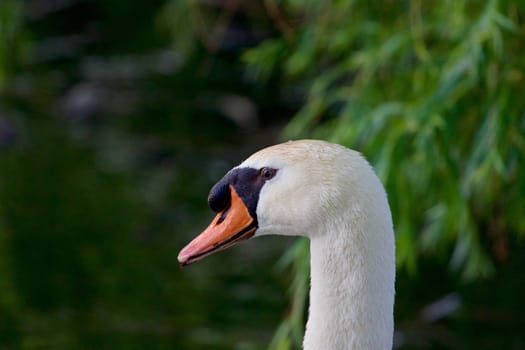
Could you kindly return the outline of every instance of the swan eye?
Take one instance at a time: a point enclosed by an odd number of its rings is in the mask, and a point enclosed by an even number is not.
[[[272,168],[266,167],[264,167],[259,170],[259,176],[266,180],[268,180],[274,177],[277,171],[277,170]]]

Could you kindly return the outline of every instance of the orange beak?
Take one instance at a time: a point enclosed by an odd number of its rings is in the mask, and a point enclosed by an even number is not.
[[[250,214],[248,209],[233,187],[229,185],[231,196],[231,203],[229,207],[218,213],[207,228],[180,251],[178,256],[178,260],[181,266],[189,265],[217,251],[225,249],[241,241],[252,237],[257,228],[255,219]]]

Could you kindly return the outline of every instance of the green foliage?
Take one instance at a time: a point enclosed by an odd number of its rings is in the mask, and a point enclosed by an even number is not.
[[[289,292],[292,302],[288,316],[281,324],[277,330],[273,339],[269,346],[269,349],[278,350],[289,349],[293,347],[293,344],[301,344],[303,336],[305,319],[304,318],[306,312],[304,300],[308,297],[310,268],[309,259],[309,240],[302,238],[290,248],[281,259],[278,264],[281,270],[291,265],[293,278],[290,284]]]
[[[219,2],[166,0],[131,3],[125,0],[37,2],[0,0],[0,348],[173,348],[256,349],[270,341],[274,327],[285,311],[285,319],[274,335],[269,348],[278,350],[299,348],[304,326],[309,279],[308,242],[300,239],[281,259],[276,273],[269,268],[281,253],[283,239],[249,242],[183,271],[177,267],[176,251],[206,224],[206,190],[232,165],[262,145],[274,142],[275,130],[296,114],[284,131],[283,138],[313,137],[331,140],[360,150],[372,161],[387,188],[395,222],[399,270],[397,279],[396,324],[403,348],[522,348],[524,344],[523,275],[525,240],[524,192],[525,124],[524,80],[525,6],[521,1],[389,1],[385,2],[272,0]],[[451,295],[460,308],[436,320],[423,317],[444,296]],[[289,283],[290,306],[286,309],[282,284]]]
[[[5,0],[0,3],[0,93],[5,86],[10,70],[10,68],[15,60],[21,43],[22,9],[23,11],[22,2],[15,0]]]
[[[360,150],[371,160],[387,187],[396,225],[398,265],[415,272],[418,255],[440,255],[452,247],[450,265],[455,269],[461,269],[467,279],[490,274],[493,268],[486,242],[502,236],[517,236],[525,231],[521,194],[524,190],[523,165],[525,154],[525,104],[521,96],[525,67],[521,55],[524,49],[523,24],[518,22],[523,14],[523,6],[516,2],[489,1],[485,2],[451,1],[437,3],[409,1],[374,4],[362,2],[327,2],[321,8],[297,7],[293,1],[285,5],[292,9],[289,16],[305,18],[294,30],[293,38],[278,37],[246,52],[244,57],[250,69],[261,78],[268,78],[274,71],[273,66],[282,66],[289,86],[304,90],[305,104],[285,130],[284,138],[311,137],[328,139]]]
[[[197,13],[192,6],[193,2],[187,1],[168,1],[165,6],[159,19],[159,26],[168,30],[174,46],[181,55],[188,56],[194,50],[197,43],[197,26],[193,25],[192,20],[196,15]]]
[[[412,1],[398,2],[335,1],[301,6],[295,1],[282,1],[281,15],[291,23],[288,32],[264,42],[243,54],[248,69],[257,79],[266,80],[277,74],[282,75],[285,91],[302,91],[305,103],[285,129],[284,138],[321,138],[344,144],[361,151],[370,159],[386,186],[395,224],[398,268],[416,274],[419,260],[430,257],[446,262],[452,270],[461,272],[465,281],[493,275],[496,265],[509,260],[509,241],[524,240],[525,222],[523,199],[525,191],[525,104],[523,97],[525,62],[522,57],[525,50],[525,6],[519,1]],[[281,331],[277,344],[290,338]],[[306,259],[304,254],[295,252],[297,259]],[[292,301],[296,303],[297,294],[292,292]]]

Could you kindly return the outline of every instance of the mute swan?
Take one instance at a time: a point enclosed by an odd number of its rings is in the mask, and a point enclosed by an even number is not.
[[[182,267],[251,237],[271,234],[307,236],[310,240],[311,268],[310,306],[303,344],[304,350],[377,349],[392,349],[395,266],[394,237],[390,211],[383,187],[367,161],[357,152],[336,144],[314,140],[302,140],[283,143],[261,150],[227,173],[211,190],[208,200],[210,206],[217,214],[209,226],[179,253],[178,260]]]

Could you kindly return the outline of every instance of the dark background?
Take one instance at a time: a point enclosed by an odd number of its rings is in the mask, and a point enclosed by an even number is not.
[[[217,2],[90,0],[23,1],[3,0],[0,4],[0,348],[47,349],[263,349],[271,343],[274,349],[294,349],[293,336],[277,326],[293,312],[294,289],[294,277],[303,271],[281,259],[293,238],[265,237],[250,241],[181,270],[176,259],[178,251],[207,224],[213,215],[206,205],[207,191],[225,172],[256,150],[290,137],[319,137],[338,141],[360,149],[380,166],[380,151],[373,153],[364,141],[350,142],[325,131],[340,128],[339,119],[351,127],[354,119],[344,117],[344,107],[337,101],[312,118],[306,109],[316,92],[309,91],[310,83],[327,67],[345,56],[340,52],[324,60],[293,54],[307,44],[306,32],[316,24],[298,4],[236,1]],[[463,261],[458,268],[449,258],[455,252],[449,245],[436,247],[430,254],[424,244],[397,247],[400,254],[396,304],[396,347],[406,349],[446,348],[525,349],[525,271],[523,166],[515,166],[492,197],[475,197],[472,213],[490,269],[466,274]],[[517,23],[513,33],[523,40],[523,15],[518,5],[506,1],[499,7]],[[495,125],[510,125],[523,137],[525,115],[521,109],[512,120],[498,119]],[[487,220],[487,214],[506,218],[507,198],[513,201],[508,212],[515,225],[506,226],[505,220]],[[372,19],[390,16],[371,5],[362,11]],[[398,235],[406,228],[397,215],[403,209],[392,202]],[[521,165],[525,148],[516,140],[517,151],[508,156]],[[271,41],[288,45],[284,52],[263,46]],[[344,77],[344,84],[353,85],[361,70]],[[400,2],[399,13],[410,12],[414,2]],[[471,117],[474,132],[463,134],[468,140],[483,121]],[[414,231],[422,230],[425,220],[414,218]],[[407,192],[428,190],[402,184]],[[408,153],[392,152],[392,157],[409,157]],[[522,74],[510,89],[522,85]],[[444,236],[439,239],[450,243],[454,239]],[[452,116],[446,125],[458,124]],[[389,191],[394,202],[400,197]],[[309,12],[315,6],[306,1]]]

